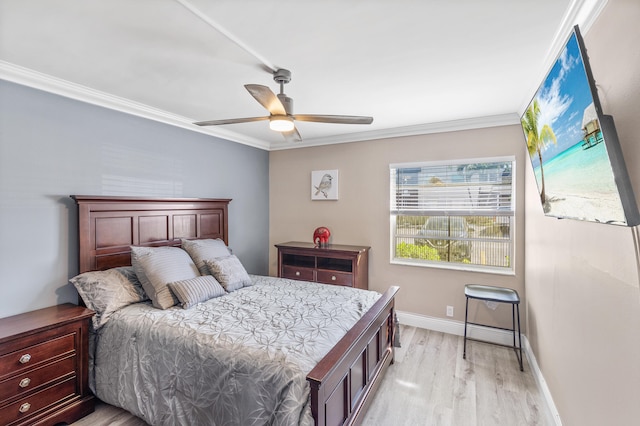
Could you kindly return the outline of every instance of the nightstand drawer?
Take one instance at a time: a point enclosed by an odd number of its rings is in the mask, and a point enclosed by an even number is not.
[[[0,418],[5,424],[9,424],[17,420],[24,419],[45,408],[56,403],[72,397],[76,394],[76,381],[74,376],[64,382],[47,388],[21,399],[14,403],[0,409]]]
[[[332,284],[346,286],[353,286],[353,275],[349,273],[345,273],[333,271],[317,270],[317,281],[321,283]]]
[[[10,379],[0,383],[0,404],[6,400],[38,389],[56,380],[69,376],[75,375],[76,361],[76,356],[73,355],[48,365],[23,372],[23,374],[17,375]]]
[[[8,317],[0,318],[0,425],[24,426],[37,424],[42,426],[63,423],[70,424],[94,410],[94,398],[89,389],[88,382],[88,352],[89,322],[94,312],[85,308],[66,303]]]
[[[292,266],[283,266],[282,271],[282,277],[292,279],[310,281],[315,281],[314,276],[314,269],[305,268]]]
[[[7,354],[0,357],[0,377],[20,372],[28,369],[42,362],[75,350],[75,334],[68,334],[61,337],[50,340],[43,343],[25,347],[19,350]]]

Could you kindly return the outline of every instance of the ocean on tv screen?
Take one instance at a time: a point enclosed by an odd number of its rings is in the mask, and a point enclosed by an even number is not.
[[[578,143],[550,160],[544,162],[544,175],[546,198],[544,209],[546,214],[553,216],[579,219],[607,223],[625,223],[625,216],[604,142],[587,149]],[[540,188],[540,170],[539,166],[534,170],[538,184]]]

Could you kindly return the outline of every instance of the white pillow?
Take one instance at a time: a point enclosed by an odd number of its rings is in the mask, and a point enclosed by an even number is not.
[[[227,292],[231,292],[239,289],[243,287],[252,285],[252,281],[247,272],[239,260],[234,254],[227,256],[209,260],[210,259],[205,260],[205,263],[211,271],[212,274],[220,284],[224,287]]]
[[[178,247],[142,247],[132,246],[131,258],[133,268],[145,291],[156,308],[166,309],[177,304],[179,300],[175,297],[167,285],[172,282],[194,278],[200,275],[197,268],[188,253]]]
[[[223,240],[219,239],[208,239],[194,240],[182,239],[182,248],[187,251],[198,268],[201,275],[210,275],[211,273],[208,267],[205,265],[204,260],[227,256],[231,254]]]

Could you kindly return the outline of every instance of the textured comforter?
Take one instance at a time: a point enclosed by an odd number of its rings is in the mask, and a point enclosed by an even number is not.
[[[251,276],[255,285],[197,305],[187,310],[177,307],[162,311],[144,303],[130,305],[116,312],[96,334],[94,367],[95,393],[103,401],[126,409],[153,425],[313,425],[306,375],[371,306],[381,296],[376,292],[260,276]]]

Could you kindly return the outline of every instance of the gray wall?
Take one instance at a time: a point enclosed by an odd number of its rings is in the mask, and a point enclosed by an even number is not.
[[[67,280],[78,273],[77,248],[77,212],[70,194],[172,197],[232,198],[229,208],[229,244],[250,273],[268,274],[269,152],[92,105],[0,80],[0,318],[65,302],[77,302],[76,291]]]

